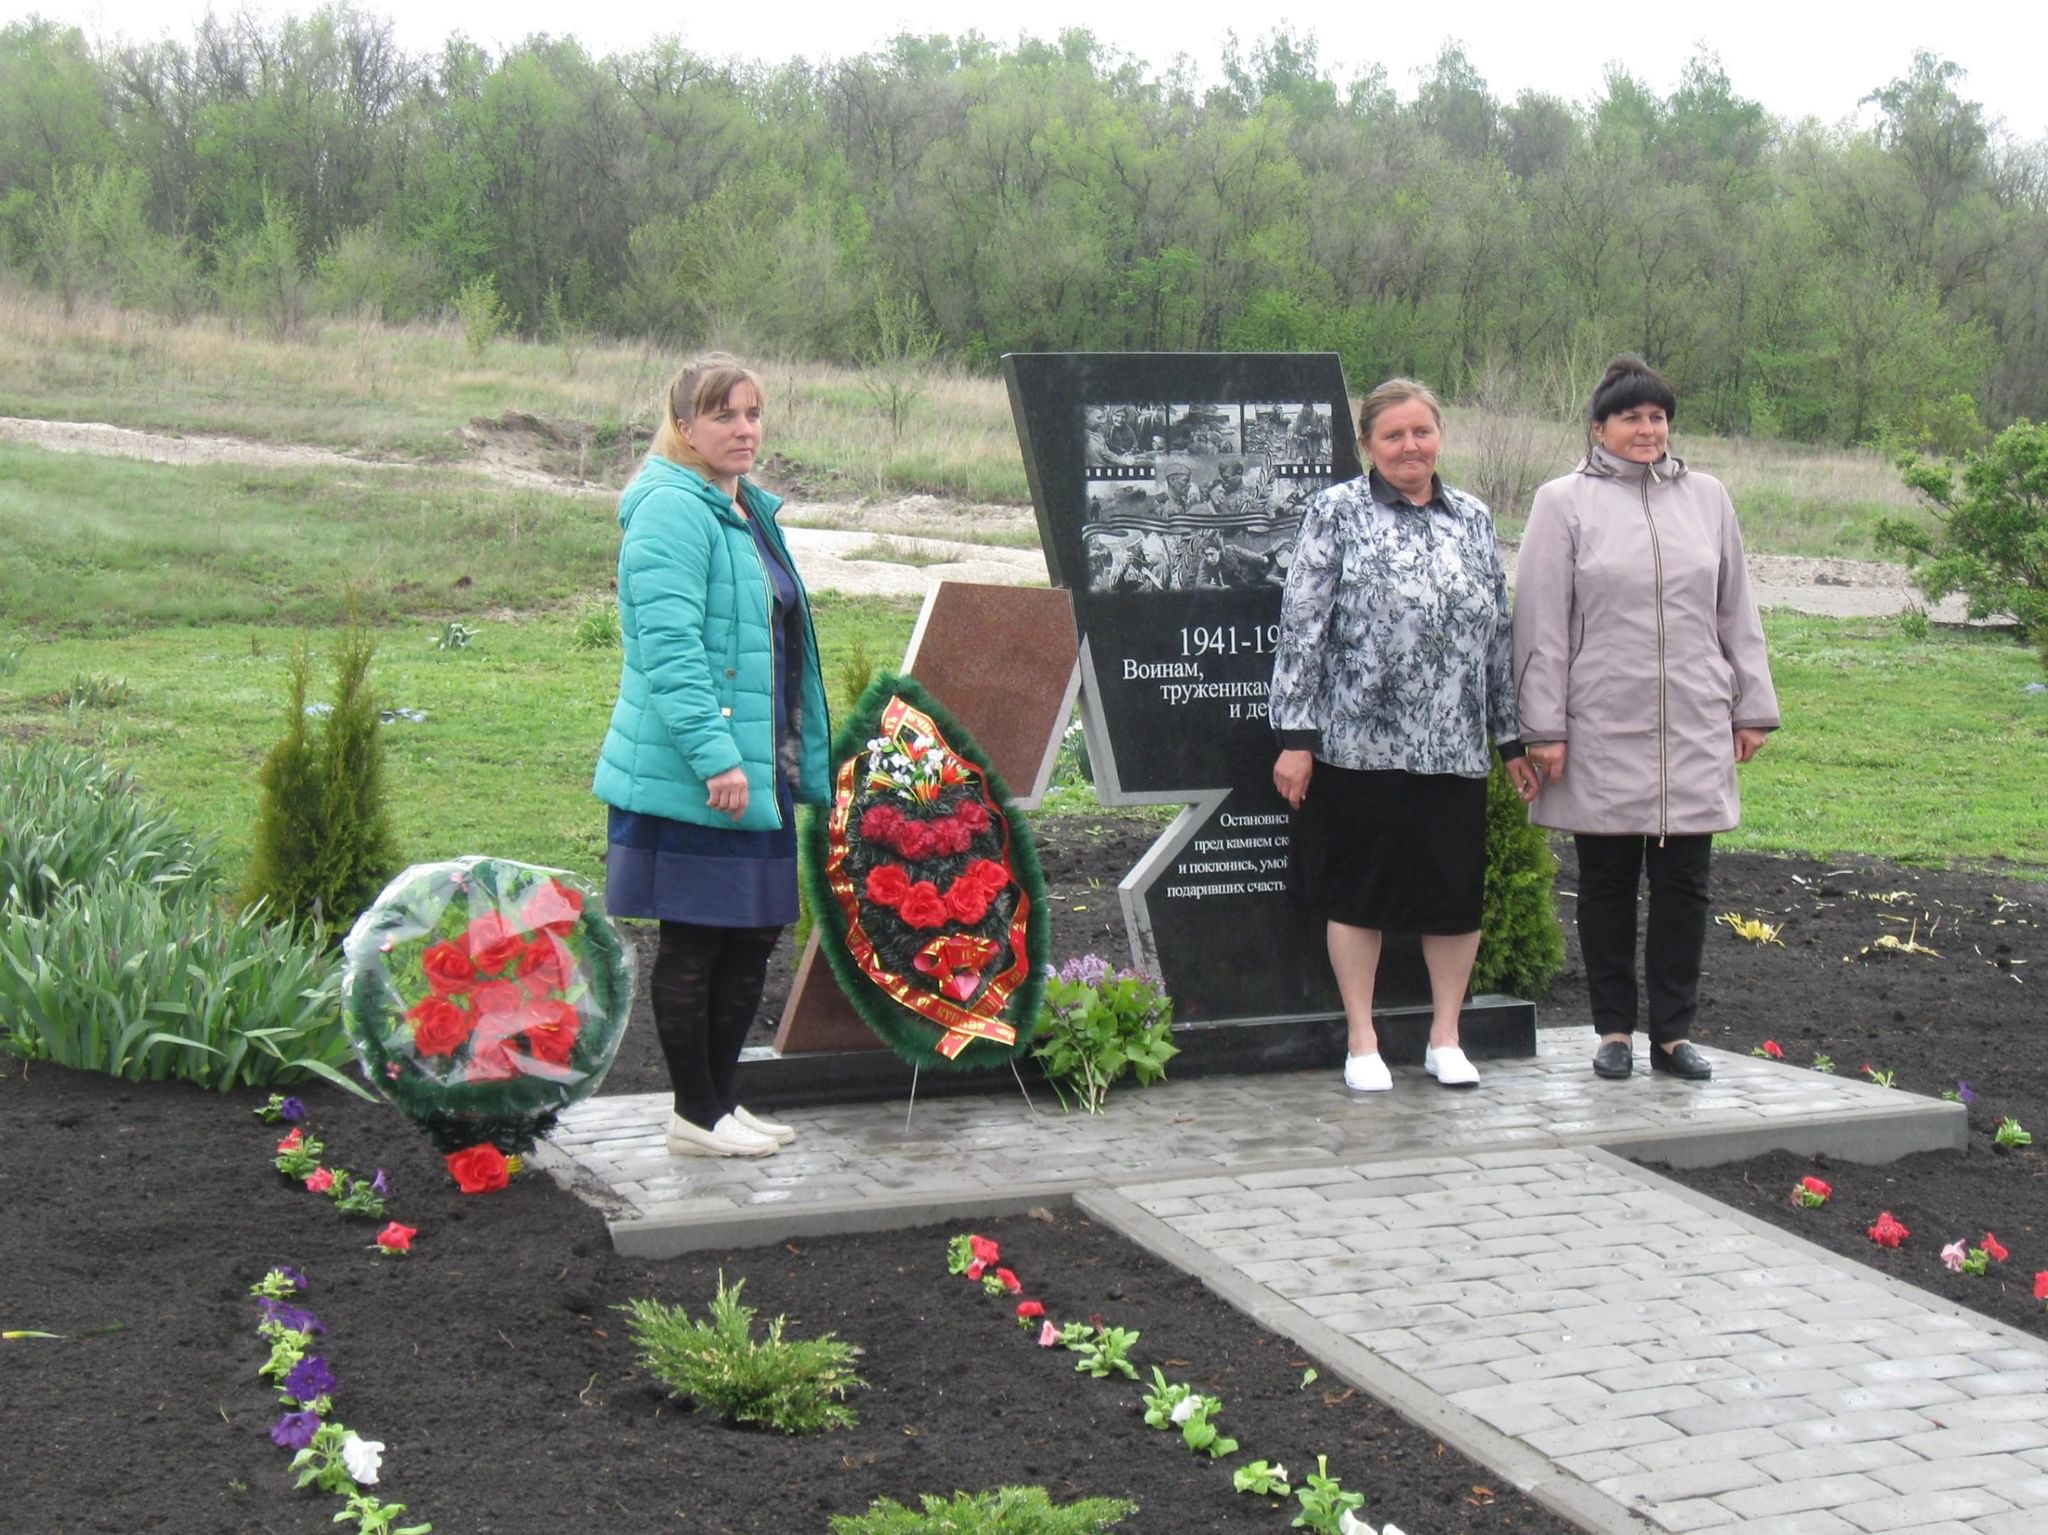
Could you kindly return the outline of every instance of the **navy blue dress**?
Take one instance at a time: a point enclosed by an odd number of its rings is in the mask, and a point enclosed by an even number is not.
[[[790,784],[779,768],[783,753],[777,750],[776,789],[782,824],[775,829],[751,830],[705,826],[609,807],[605,901],[610,915],[721,927],[767,927],[788,925],[797,919],[795,808]],[[788,657],[798,653],[798,590],[793,574],[776,558],[757,521],[749,517],[749,527],[773,593],[773,714],[779,747],[788,730]]]

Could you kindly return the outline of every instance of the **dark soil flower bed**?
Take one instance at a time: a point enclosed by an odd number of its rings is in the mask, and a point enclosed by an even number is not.
[[[1292,1514],[1230,1490],[1231,1467],[1262,1456],[1301,1476],[1323,1451],[1346,1487],[1369,1493],[1366,1516],[1416,1534],[1568,1528],[1329,1375],[1303,1389],[1307,1360],[1174,1270],[1074,1216],[996,1220],[980,1226],[1049,1312],[1138,1330],[1137,1360],[1216,1395],[1241,1455],[1211,1464],[1140,1421],[1138,1385],[1077,1375],[1070,1352],[1038,1349],[1002,1301],[945,1272],[947,1228],[817,1241],[654,1264],[617,1258],[594,1211],[540,1177],[480,1199],[458,1195],[427,1141],[393,1112],[321,1087],[302,1092],[332,1164],[387,1169],[397,1188],[390,1214],[421,1232],[409,1259],[376,1255],[377,1222],[347,1220],[269,1167],[276,1132],[250,1115],[261,1097],[121,1082],[0,1058],[0,1331],[36,1329],[65,1337],[0,1341],[0,1393],[12,1431],[1,1527],[31,1531],[327,1531],[338,1500],[290,1491],[286,1455],[266,1435],[279,1410],[255,1371],[265,1354],[248,1285],[277,1262],[306,1272],[343,1423],[388,1445],[379,1491],[446,1535],[658,1530],[816,1532],[875,1498],[1039,1482],[1060,1499],[1109,1494],[1140,1503],[1126,1531],[1284,1531]],[[2048,1085],[2048,890],[2016,879],[1730,855],[1717,864],[1717,908],[1785,923],[1782,949],[1712,933],[1703,1041],[1740,1050],[1773,1038],[1797,1065],[1824,1051],[1845,1071],[1893,1069],[1905,1091],[1972,1084],[1972,1152],[1820,1171],[1836,1191],[1825,1209],[1794,1210],[1786,1198],[1811,1161],[1780,1156],[1679,1177],[1955,1301],[2048,1334],[2030,1279],[2048,1264],[2048,1148],[1994,1154],[1989,1137],[2003,1115],[2042,1117]],[[667,1400],[637,1367],[617,1302],[650,1296],[703,1313],[722,1271],[764,1318],[786,1313],[792,1337],[832,1332],[862,1348],[858,1428],[807,1439],[729,1429]],[[1038,829],[1054,912],[1055,957],[1121,952],[1115,884],[1151,836],[1144,825],[1058,821]],[[658,1091],[665,1084],[645,1019],[630,1030],[606,1092]],[[2012,1256],[1982,1280],[1947,1274],[1938,1248],[1991,1230]],[[1584,1019],[1575,967],[1543,1002],[1546,1024]],[[1858,952],[1918,917],[1918,939],[1943,957]],[[1899,1251],[1878,1250],[1862,1232],[1886,1208],[1914,1231]],[[1567,862],[1559,904],[1569,924],[1573,878]]]

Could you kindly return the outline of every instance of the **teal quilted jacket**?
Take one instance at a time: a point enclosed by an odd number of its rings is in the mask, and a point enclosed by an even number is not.
[[[778,768],[773,716],[771,586],[745,519],[726,495],[691,470],[652,455],[622,496],[618,517],[623,529],[617,579],[623,650],[619,692],[592,787],[598,799],[622,809],[708,826],[758,831],[781,824],[773,778]],[[829,800],[829,721],[807,598],[803,601],[800,654],[790,660],[791,739],[782,764],[801,803],[824,804]],[[748,810],[738,823],[708,807],[707,780],[739,764],[749,779]],[[742,479],[740,495],[774,547],[793,571],[775,516],[780,500]]]

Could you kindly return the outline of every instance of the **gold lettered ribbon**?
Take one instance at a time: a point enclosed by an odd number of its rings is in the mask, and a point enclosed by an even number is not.
[[[857,752],[839,766],[828,827],[827,884],[847,921],[846,947],[865,976],[896,1003],[939,1027],[944,1032],[936,1047],[938,1054],[952,1061],[977,1038],[1005,1046],[1016,1043],[1016,1029],[999,1016],[1028,973],[1028,894],[1015,879],[1008,818],[990,796],[985,770],[950,778],[951,784],[970,786],[1002,832],[1001,865],[1019,891],[1007,938],[1013,961],[967,1007],[910,982],[908,978],[885,967],[861,922],[859,893],[846,867],[851,849],[850,830],[862,755]],[[950,762],[978,769],[955,753],[930,717],[899,696],[892,696],[880,719],[880,734],[893,740],[907,728],[934,741]]]

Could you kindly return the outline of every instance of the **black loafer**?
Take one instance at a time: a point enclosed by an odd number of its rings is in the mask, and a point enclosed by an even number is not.
[[[1685,1080],[1702,1081],[1712,1078],[1713,1068],[1707,1058],[1687,1041],[1680,1041],[1668,1052],[1661,1046],[1653,1045],[1650,1051],[1653,1071],[1675,1075]]]
[[[1631,1076],[1633,1065],[1632,1047],[1629,1042],[1617,1040],[1602,1043],[1597,1050],[1593,1062],[1593,1069],[1596,1075],[1606,1079],[1625,1079]]]

